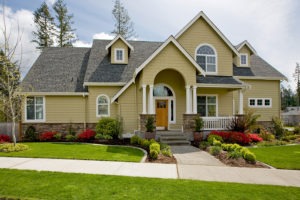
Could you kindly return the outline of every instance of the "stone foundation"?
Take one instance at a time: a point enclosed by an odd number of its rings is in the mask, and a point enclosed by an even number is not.
[[[76,134],[81,132],[86,129],[91,129],[95,130],[96,124],[97,123],[87,123],[85,128],[83,123],[24,123],[22,125],[22,134],[24,135],[25,132],[29,126],[33,126],[36,130],[38,134],[40,134],[44,132],[51,131],[58,132],[64,134],[68,134],[70,130],[70,126],[72,129]]]
[[[183,114],[183,131],[184,133],[190,141],[193,140],[193,133],[195,130],[195,118],[196,118],[200,115],[198,114]]]
[[[139,123],[140,121],[139,127],[140,125],[139,130],[142,132],[146,132],[146,127],[145,127],[147,120],[148,117],[154,117],[154,128],[155,126],[154,131],[156,128],[156,114],[140,114],[140,116]]]

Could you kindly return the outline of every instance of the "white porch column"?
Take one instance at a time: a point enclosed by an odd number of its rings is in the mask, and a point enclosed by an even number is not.
[[[241,88],[238,92],[239,98],[239,107],[238,114],[243,114],[243,92]]]
[[[148,86],[143,84],[142,87],[143,97],[142,101],[143,99],[142,103],[143,107],[142,114],[147,114],[146,105],[147,101],[146,103],[146,86]]]
[[[185,89],[186,87],[186,114],[191,114],[191,110],[190,107],[191,109],[190,101],[191,103],[190,99],[190,95],[191,97],[190,92],[190,85],[186,85]]]
[[[149,93],[149,109],[148,113],[150,114],[154,114],[153,103],[153,85],[149,85],[150,88]]]
[[[197,114],[197,86],[194,85],[193,88],[193,114]]]

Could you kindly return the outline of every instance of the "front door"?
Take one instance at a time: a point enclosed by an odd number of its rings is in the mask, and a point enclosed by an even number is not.
[[[168,100],[156,100],[156,126],[158,129],[161,128],[165,130],[167,130],[168,126]]]

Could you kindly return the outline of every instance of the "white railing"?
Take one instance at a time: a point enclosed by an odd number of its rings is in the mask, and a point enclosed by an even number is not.
[[[203,117],[204,125],[204,130],[227,130],[230,123],[233,117]]]

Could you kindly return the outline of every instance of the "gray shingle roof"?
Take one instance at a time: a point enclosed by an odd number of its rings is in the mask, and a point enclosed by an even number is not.
[[[239,82],[232,77],[230,76],[208,76],[210,75],[205,76],[205,77],[201,75],[197,75],[196,80],[197,78],[197,83],[212,84],[226,84],[243,85],[241,84],[243,83]]]
[[[83,82],[128,82],[133,76],[134,70],[142,64],[162,43],[160,42],[130,41],[127,41],[134,47],[134,51],[131,50],[128,64],[110,64],[110,56],[105,48],[110,41],[100,40],[94,40],[93,42],[92,49],[90,55],[87,69],[85,77]]]
[[[84,92],[83,84],[83,80],[89,56],[90,48],[60,48],[54,47],[45,49],[43,51],[34,64],[22,82],[24,92]]]
[[[254,55],[254,54],[250,56],[250,67],[236,67],[234,64],[233,68],[233,72],[234,76],[250,76],[269,77],[274,77],[285,78],[285,76],[278,71],[268,63],[260,57],[258,55]]]

